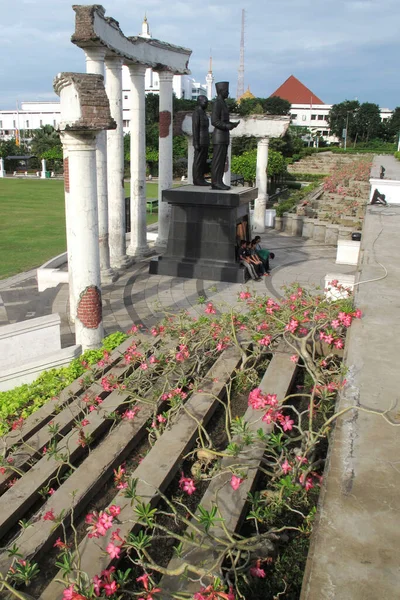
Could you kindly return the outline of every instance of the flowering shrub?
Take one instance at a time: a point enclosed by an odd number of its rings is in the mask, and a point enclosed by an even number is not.
[[[134,469],[127,461],[114,469],[113,484],[126,500],[91,511],[85,517],[86,537],[104,545],[104,554],[110,562],[123,559],[121,569],[111,566],[90,578],[80,570],[79,554],[74,535],[68,536],[65,529],[54,545],[60,552],[57,564],[62,566],[65,585],[63,600],[119,599],[124,597],[124,591],[140,599],[155,600],[162,589],[161,575],[175,575],[158,558],[156,546],[169,537],[174,543],[177,556],[183,560],[183,569],[178,574],[188,573],[198,586],[192,597],[198,600],[230,600],[256,596],[243,594],[247,585],[268,585],[273,573],[277,573],[280,553],[288,540],[309,538],[323,472],[327,439],[338,414],[334,414],[336,393],[344,386],[343,371],[337,351],[343,347],[347,330],[362,314],[353,305],[351,297],[330,303],[324,296],[294,285],[286,289],[281,301],[240,292],[238,299],[245,307],[245,312],[217,314],[216,306],[207,302],[203,316],[193,319],[184,313],[165,319],[149,336],[160,336],[159,346],[140,347],[133,339],[122,360],[128,366],[124,379],[101,376],[101,385],[105,392],[122,389],[129,396],[122,413],[108,418],[134,420],[143,407],[151,405],[152,415],[148,423],[148,439],[150,447],[187,406],[187,400],[193,392],[201,392],[205,375],[224,350],[234,347],[240,351],[241,360],[231,380],[226,382],[226,403],[217,398],[224,411],[226,447],[217,448],[204,427],[198,423],[197,447],[182,460],[175,493],[171,498],[159,491],[165,506],[160,510],[137,493],[138,480],[132,476]],[[212,507],[202,506],[198,491],[212,479],[227,476],[229,492],[239,498],[254,467],[247,459],[250,449],[257,441],[266,449],[259,469],[261,477],[258,489],[248,497],[250,508],[247,515],[246,535],[220,535],[224,529],[217,497]],[[282,341],[290,348],[290,359],[303,374],[300,386],[284,398],[260,388],[260,377],[270,357]],[[0,580],[0,590],[29,583],[39,567],[18,554],[18,538],[14,540],[14,562],[5,580]],[[83,436],[93,413],[102,403],[100,396],[83,400],[88,410],[75,424],[89,448],[92,440]],[[232,394],[246,390],[250,420],[232,416]],[[136,525],[129,535],[122,535],[121,509],[131,506]],[[191,561],[192,551],[198,549],[215,558],[212,568]],[[69,466],[68,455],[58,453],[55,442],[46,447],[46,454]],[[64,518],[53,509],[43,513],[41,519],[60,525]],[[42,494],[46,497],[60,484],[57,480],[49,482]],[[0,462],[1,469],[12,469],[5,456]],[[202,461],[199,469],[192,463],[195,452]],[[279,577],[280,590],[290,585],[285,578]],[[224,474],[222,458],[232,459]],[[96,362],[110,360],[105,352]],[[316,351],[322,342],[325,350],[322,355]],[[249,428],[249,423],[257,423],[260,428]]]
[[[84,373],[92,366],[104,367],[107,363],[111,351],[121,344],[128,336],[121,332],[116,332],[104,338],[102,347],[98,350],[89,350],[85,352],[78,358],[73,360],[68,367],[64,367],[43,372],[32,384],[26,384],[5,392],[0,392],[0,436],[6,434],[9,430],[14,428],[19,419],[25,419],[54,397],[63,389]]]

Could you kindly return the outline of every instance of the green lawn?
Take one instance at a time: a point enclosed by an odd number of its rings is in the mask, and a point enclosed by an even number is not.
[[[64,195],[64,185],[62,180],[41,180],[13,179],[5,178],[0,180],[0,279],[37,267],[54,256],[66,250]],[[157,198],[157,183],[148,183],[147,188],[147,198]],[[157,212],[152,214],[147,214],[147,224],[157,221]],[[126,184],[125,188],[129,194],[129,184]]]

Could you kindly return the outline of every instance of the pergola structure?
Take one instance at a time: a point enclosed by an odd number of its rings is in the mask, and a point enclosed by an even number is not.
[[[160,81],[159,100],[160,124],[159,141],[159,209],[158,246],[166,246],[169,226],[169,205],[161,203],[162,191],[172,186],[172,126],[173,74],[190,74],[188,67],[191,50],[154,39],[138,36],[128,37],[124,35],[117,21],[105,15],[105,9],[99,5],[73,5],[76,14],[75,31],[71,40],[85,52],[87,74],[101,76],[100,79],[85,79],[76,74],[60,74],[55,81],[55,89],[61,98],[61,123],[66,193],[66,213],[71,321],[76,322],[76,343],[88,347],[95,347],[101,343],[102,330],[100,280],[104,284],[115,280],[117,276],[114,270],[128,266],[131,261],[130,256],[140,256],[147,251],[146,229],[145,88],[145,71],[149,67],[158,72]],[[127,65],[130,73],[131,87],[130,156],[131,193],[130,206],[131,224],[130,245],[126,248],[123,121],[122,102],[122,65]],[[86,234],[77,221],[87,218],[78,202],[81,196],[85,199],[85,211],[95,201],[97,210],[90,209],[92,216],[89,243],[85,246],[80,238]],[[91,326],[88,320],[82,326],[83,297],[88,308],[91,301],[96,315],[95,327],[88,336]],[[91,256],[89,273],[85,278],[77,248]],[[92,155],[95,147],[95,161],[84,158],[87,154]],[[105,81],[105,91],[100,84],[102,77]],[[110,115],[105,117],[107,104]],[[99,265],[99,277],[94,273]]]
[[[127,255],[136,256],[143,254],[147,250],[146,233],[146,186],[145,135],[145,71],[149,67],[158,72],[160,79],[159,107],[160,117],[159,160],[159,215],[158,246],[166,245],[168,233],[168,211],[161,201],[162,190],[172,186],[172,84],[173,74],[190,74],[188,66],[191,50],[155,39],[138,36],[128,37],[124,35],[117,21],[105,15],[105,9],[99,5],[82,6],[77,4],[73,8],[76,14],[75,32],[70,40],[84,51],[86,59],[86,73],[105,75],[106,92],[110,103],[111,116],[117,123],[116,130],[98,135],[96,158],[99,219],[100,262],[104,280],[111,276],[110,267],[121,268],[130,263]],[[123,130],[122,95],[122,65],[129,66],[131,85],[131,119],[130,123],[131,145],[131,174],[131,233],[129,248],[125,248],[125,212]]]

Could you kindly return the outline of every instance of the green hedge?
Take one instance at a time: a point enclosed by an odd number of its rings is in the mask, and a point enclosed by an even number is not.
[[[297,173],[291,173],[287,174],[289,175],[288,179],[294,181],[299,181],[312,182],[319,181],[329,176],[329,174],[317,173],[299,173],[295,172]]]
[[[60,393],[64,388],[84,373],[87,368],[82,364],[93,365],[103,358],[105,351],[110,352],[122,343],[128,336],[121,332],[116,332],[104,338],[102,347],[97,350],[87,350],[78,358],[72,360],[69,366],[43,372],[36,380],[29,384],[25,384],[5,392],[0,392],[0,436],[6,434],[10,429],[12,423],[21,417],[25,419],[35,412],[49,400]]]
[[[397,150],[394,154],[395,158],[398,158],[396,159],[400,160],[400,152],[398,151]]]
[[[280,217],[286,212],[290,211],[298,204],[311,192],[315,189],[319,187],[320,183],[319,182],[315,182],[297,191],[293,192],[288,199],[281,203],[276,206],[276,215]]]

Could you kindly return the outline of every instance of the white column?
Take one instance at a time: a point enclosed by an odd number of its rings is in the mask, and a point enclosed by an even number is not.
[[[187,137],[188,143],[188,149],[187,160],[188,164],[187,173],[187,180],[188,184],[192,185],[193,183],[193,167],[194,155],[193,136],[189,136]]]
[[[258,141],[257,148],[256,180],[256,185],[258,189],[258,196],[255,203],[253,222],[253,231],[256,233],[264,233],[265,229],[265,217],[266,205],[268,197],[267,192],[267,176],[268,156],[269,138],[264,138]]]
[[[173,73],[166,71],[159,71],[159,122],[160,131],[159,140],[159,166],[158,189],[158,237],[156,242],[158,246],[166,246],[168,238],[170,219],[170,206],[166,203],[162,203],[162,191],[171,187],[173,182],[172,163],[173,159],[172,116],[172,87]]]
[[[69,204],[68,208],[67,231],[68,255],[71,259],[69,265],[69,271],[73,284],[76,344],[81,344],[84,350],[99,347],[104,334],[103,330],[100,275],[100,259],[98,239],[98,220],[96,162],[96,132],[72,132],[63,131],[61,137],[65,153],[68,158],[68,176],[66,180],[66,199]]]
[[[4,159],[2,158],[0,158],[0,178],[4,178],[6,175],[4,168]]]
[[[41,178],[45,178],[46,176],[46,161],[47,160],[43,159],[41,161],[42,168],[41,173]]]
[[[117,279],[117,274],[111,269],[110,263],[108,216],[107,170],[107,135],[106,131],[100,131],[97,137],[96,160],[97,186],[99,243],[101,278],[103,284],[111,283]],[[100,47],[85,48],[86,64],[86,71],[87,73],[104,75],[104,61],[107,48],[99,46]]]
[[[124,147],[122,93],[122,71],[123,59],[119,57],[111,57],[106,59],[106,89],[110,104],[111,117],[117,122],[117,129],[107,131],[108,164],[109,236],[110,259],[112,267],[119,268],[125,268],[131,264],[131,260],[126,254],[126,229],[124,175]]]
[[[68,146],[63,143],[63,155],[64,177],[65,210],[66,228],[67,251],[68,271],[69,293],[69,321],[74,324],[75,320],[76,306],[74,291],[73,280],[73,267],[74,255],[73,251],[74,247],[74,231],[73,227],[75,220],[75,216],[73,212],[73,204],[70,200],[69,167]],[[63,138],[61,134],[61,141],[63,142]]]
[[[223,178],[223,183],[226,185],[230,186],[231,184],[231,155],[232,149],[231,140],[228,146],[227,157],[226,162],[227,160],[227,169],[224,173]]]
[[[145,119],[145,77],[146,67],[142,65],[129,65],[131,85],[131,109],[130,132],[130,172],[131,176],[130,197],[130,211],[131,223],[130,244],[127,251],[129,255],[139,256],[144,254],[148,248],[147,243],[146,202],[146,158]]]

